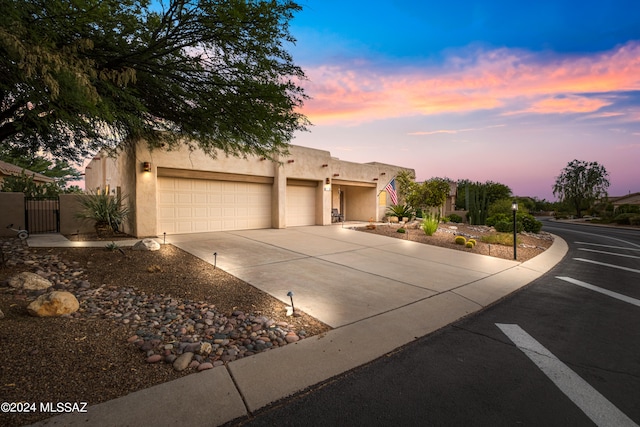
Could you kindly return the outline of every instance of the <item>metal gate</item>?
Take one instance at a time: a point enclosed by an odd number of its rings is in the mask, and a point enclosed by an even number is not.
[[[30,234],[47,233],[58,233],[60,230],[60,206],[58,197],[25,197],[25,227]]]

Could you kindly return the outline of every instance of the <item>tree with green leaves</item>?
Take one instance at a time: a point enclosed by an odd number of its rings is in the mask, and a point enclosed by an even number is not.
[[[450,186],[449,181],[445,178],[433,178],[421,183],[413,183],[407,196],[407,203],[413,207],[423,210],[430,208],[443,206],[450,191]]]
[[[569,162],[556,179],[553,189],[553,194],[563,202],[569,203],[575,211],[578,218],[582,217],[582,211],[589,208],[597,200],[607,196],[607,190],[610,184],[608,178],[609,175],[604,166],[596,162],[588,162],[575,159]]]
[[[41,174],[54,179],[57,185],[62,188],[66,187],[69,181],[81,180],[82,176],[80,172],[66,161],[62,160],[49,159],[43,156],[37,155],[26,156],[21,154],[19,150],[11,150],[0,148],[0,160],[4,161],[27,170]]]
[[[412,190],[412,188],[415,184],[415,175],[413,171],[407,170],[402,170],[398,172],[395,178],[396,182],[396,191],[398,198],[398,204],[402,205],[403,204],[407,203],[407,198]]]
[[[290,0],[244,1],[240,0],[0,0],[0,148],[20,150],[23,154],[49,153],[53,158],[76,161],[101,148],[122,149],[132,142],[144,140],[152,147],[172,147],[185,142],[193,149],[199,148],[213,157],[219,152],[235,155],[255,154],[272,158],[286,150],[294,132],[306,129],[309,121],[298,111],[306,98],[301,82],[306,76],[295,63],[286,48],[295,41],[289,31],[289,22],[301,6]]]

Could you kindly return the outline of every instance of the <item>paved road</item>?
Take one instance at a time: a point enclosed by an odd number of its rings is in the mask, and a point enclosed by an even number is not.
[[[546,223],[544,228],[561,236],[569,243],[570,251],[561,263],[528,287],[489,309],[418,340],[361,368],[352,371],[307,392],[258,413],[250,420],[240,422],[247,425],[319,425],[543,425],[547,426],[636,425],[640,422],[640,260],[640,232],[616,230],[606,228]]]

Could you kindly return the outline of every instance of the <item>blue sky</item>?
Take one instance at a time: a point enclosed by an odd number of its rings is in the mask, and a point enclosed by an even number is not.
[[[554,199],[551,189],[556,176],[573,159],[600,162],[610,172],[610,195],[621,195],[640,190],[640,1],[540,1],[527,3],[507,1],[360,1],[302,0],[303,9],[291,23],[291,31],[298,43],[290,49],[297,64],[304,69],[309,79],[304,85],[311,98],[302,110],[314,124],[308,132],[297,134],[292,143],[327,150],[340,159],[359,162],[378,161],[414,168],[420,181],[436,176],[454,179],[491,180],[509,185],[516,195]]]

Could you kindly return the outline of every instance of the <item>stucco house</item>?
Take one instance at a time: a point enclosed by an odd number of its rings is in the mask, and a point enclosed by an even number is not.
[[[5,177],[14,176],[20,176],[24,172],[28,176],[33,177],[33,181],[37,183],[45,183],[54,182],[54,179],[41,174],[23,168],[0,160],[0,182],[1,184]]]
[[[407,168],[375,162],[363,164],[338,160],[327,151],[292,145],[289,149],[289,155],[275,161],[255,156],[244,158],[228,157],[223,154],[214,159],[199,151],[190,151],[186,147],[170,151],[156,149],[151,152],[142,140],[128,151],[111,158],[105,153],[97,154],[87,166],[85,172],[85,189],[125,194],[132,213],[124,231],[138,237],[214,231],[269,228],[281,228],[306,225],[328,225],[335,221],[335,214],[339,213],[344,220],[380,220],[391,202],[385,188],[398,172]]]
[[[635,193],[631,193],[627,195],[623,196],[609,197],[608,200],[612,203],[614,207],[614,211],[618,209],[621,205],[633,205],[640,206],[640,191]]]

